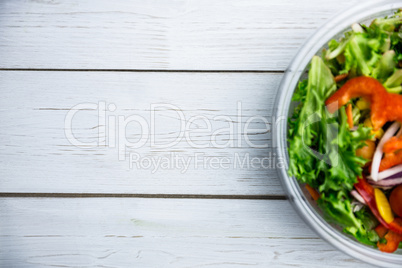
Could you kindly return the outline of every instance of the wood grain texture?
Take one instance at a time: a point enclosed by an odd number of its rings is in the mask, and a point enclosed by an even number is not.
[[[287,201],[279,200],[164,199],[162,195],[218,197],[226,195],[233,197],[283,196],[283,192],[272,163],[270,168],[247,166],[234,168],[235,157],[249,155],[250,159],[273,159],[271,141],[273,103],[282,73],[236,73],[114,72],[118,70],[176,70],[283,71],[304,40],[322,23],[337,12],[354,4],[358,1],[332,0],[324,2],[316,0],[291,1],[227,0],[180,1],[70,0],[1,0],[0,5],[0,69],[72,69],[80,70],[107,69],[109,72],[26,72],[0,71],[0,192],[5,193],[95,193],[84,198],[0,198],[0,267],[11,267],[303,267],[368,267],[336,250],[320,239],[297,217]],[[182,167],[152,168],[130,168],[127,160],[119,160],[118,150],[110,139],[112,121],[99,121],[99,114],[93,107],[103,103],[116,106],[116,110],[105,113],[112,118],[143,118],[147,124],[151,122],[151,104],[165,104],[156,111],[155,134],[144,135],[150,139],[140,148],[124,148],[123,158],[131,153],[140,155],[144,159],[167,159],[172,162],[172,153],[187,159],[199,154],[208,159],[229,159],[228,168],[215,168],[216,164],[195,168],[194,161],[184,173]],[[72,130],[78,141],[100,143],[92,146],[73,146],[66,137],[65,119],[69,111],[78,111],[73,121]],[[118,132],[134,144],[143,132],[138,123],[132,122]],[[189,125],[192,145],[185,138],[167,149],[162,145],[174,141],[183,122],[187,124],[195,116],[199,117]],[[161,198],[94,198],[97,193],[155,195]],[[246,120],[258,116],[249,126],[248,137],[252,145],[246,143]],[[235,128],[233,137],[226,132],[213,132],[231,125]],[[206,124],[199,116],[209,120],[212,128],[203,132]],[[79,103],[92,108],[77,110]],[[156,145],[151,146],[150,138],[155,138]],[[234,146],[221,146],[227,142]]]
[[[156,194],[283,195],[282,189],[276,175],[277,162],[271,149],[272,106],[282,74],[248,73],[151,73],[91,72],[38,72],[2,71],[0,75],[0,88],[2,95],[0,102],[0,150],[0,186],[2,192],[105,193]],[[72,132],[80,142],[98,142],[98,136],[104,137],[98,145],[79,147],[72,145],[66,137],[65,128],[65,119],[70,110],[77,111],[76,104],[97,105],[103,101],[108,108],[111,103],[117,107],[115,111],[106,113],[106,118],[113,117],[117,123],[105,122],[100,124],[97,110],[84,110],[77,112],[72,121]],[[119,131],[121,137],[119,144],[124,144],[126,138],[136,145],[142,135],[148,141],[139,148],[127,148],[103,142],[111,137],[108,129]],[[122,128],[118,117],[140,116],[149,129],[148,133],[135,121]],[[159,105],[155,109],[154,134],[151,133],[151,104]],[[188,126],[186,134],[179,142],[173,143],[180,136],[181,122]],[[126,160],[119,160],[119,152],[125,152]],[[130,167],[130,153],[134,164]],[[189,165],[186,170],[183,160]],[[153,137],[155,145],[150,145]],[[222,161],[222,165],[213,161]],[[210,129],[205,129],[210,122]],[[172,146],[164,146],[173,142]]]
[[[101,0],[80,1],[54,0],[1,0],[0,5],[0,68],[62,68],[85,69],[152,69],[175,70],[284,70],[297,50],[306,38],[325,21],[336,13],[357,3],[357,0],[330,0],[323,3],[319,0],[285,1],[235,0],[216,1],[212,0],[195,1],[185,0],[176,1],[160,0],[150,2],[117,0],[113,1]]]
[[[324,260],[326,267],[369,267],[337,251],[316,236],[297,216],[287,201],[225,200],[189,200],[166,199],[162,201],[153,199],[67,199],[7,198],[0,200],[1,228],[0,243],[2,247],[0,254],[0,263],[2,267],[163,267],[239,267],[247,266],[262,267],[321,267]]]

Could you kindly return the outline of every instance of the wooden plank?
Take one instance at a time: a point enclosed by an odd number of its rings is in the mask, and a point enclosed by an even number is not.
[[[53,266],[62,267],[165,267],[196,267],[200,266],[233,267],[252,265],[262,267],[283,266],[306,267],[321,267],[324,260],[327,267],[369,267],[334,249],[330,245],[318,238],[297,216],[287,201],[241,200],[230,200],[120,199],[112,198],[90,199],[4,198],[0,199],[1,228],[0,243],[2,247],[0,254],[0,263],[2,267],[16,266],[21,267]]]
[[[159,0],[148,3],[139,0],[133,1],[117,0],[113,1],[101,0],[82,1],[78,0],[41,1],[3,0],[0,4],[0,68],[20,68],[131,69],[196,70],[284,70],[297,50],[306,38],[325,21],[335,13],[359,3],[357,0],[330,0],[323,3],[319,0],[283,1],[237,0],[171,1]]]
[[[144,72],[129,73],[125,72],[37,72],[3,71],[0,75],[0,88],[2,93],[0,115],[0,187],[2,192],[95,193],[171,194],[264,195],[282,195],[283,191],[277,178],[275,168],[280,163],[276,162],[271,148],[272,106],[282,74],[258,73],[174,73]],[[75,139],[67,138],[69,128],[66,124],[66,119],[71,112],[76,113],[72,120],[71,131]],[[108,109],[113,104],[116,110],[98,114],[103,102]],[[134,121],[126,125],[121,119],[127,120],[130,115]],[[85,146],[77,145],[76,141],[95,144]],[[113,133],[118,142],[112,142]],[[147,141],[141,146],[140,138]],[[138,122],[145,124],[144,130]]]

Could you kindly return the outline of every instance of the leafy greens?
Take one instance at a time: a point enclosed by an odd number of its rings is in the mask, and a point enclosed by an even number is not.
[[[363,209],[357,212],[353,212],[351,191],[358,178],[362,173],[362,169],[367,160],[356,156],[356,150],[364,146],[366,140],[371,138],[370,129],[360,124],[354,132],[349,130],[345,109],[341,108],[338,113],[334,115],[327,112],[324,102],[343,84],[335,82],[334,75],[348,74],[348,78],[364,75],[378,79],[391,92],[402,93],[402,69],[397,69],[402,59],[402,11],[388,18],[374,20],[369,27],[363,25],[352,27],[354,31],[347,32],[341,41],[331,40],[327,49],[323,51],[322,57],[314,56],[311,61],[308,78],[300,83],[293,97],[293,101],[300,103],[289,120],[288,142],[289,146],[289,174],[296,177],[300,182],[306,183],[320,191],[319,205],[328,219],[342,226],[345,232],[353,236],[362,243],[374,246],[379,238],[374,230],[375,220],[367,210]]]

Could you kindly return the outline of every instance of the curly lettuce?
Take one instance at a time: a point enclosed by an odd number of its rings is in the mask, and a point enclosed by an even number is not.
[[[364,146],[366,140],[371,138],[370,128],[363,127],[362,122],[367,116],[367,110],[359,110],[352,101],[354,124],[359,126],[354,131],[350,131],[347,122],[347,118],[344,107],[340,109],[336,115],[329,114],[325,107],[325,100],[342,85],[345,81],[335,82],[334,76],[347,74],[348,79],[361,75],[373,77],[382,83],[389,92],[402,93],[402,12],[400,11],[391,16],[374,20],[369,26],[356,24],[352,25],[352,31],[346,32],[342,39],[329,41],[328,48],[322,52],[322,58],[315,55],[312,59],[307,79],[300,82],[292,100],[299,103],[289,121],[288,141],[289,145],[289,174],[296,177],[301,183],[305,183],[319,190],[320,196],[317,202],[327,219],[342,226],[345,233],[353,236],[362,243],[375,246],[379,238],[373,228],[378,223],[366,207],[356,213],[353,209],[350,192],[357,181],[357,177],[361,176],[366,160],[356,155],[356,150]]]
[[[362,166],[367,162],[363,158],[356,156],[356,150],[364,145],[364,141],[370,137],[370,129],[360,126],[356,131],[352,132],[347,127],[345,110],[341,109],[338,115],[331,115],[326,110],[324,102],[337,88],[333,75],[320,57],[315,56],[312,60],[307,82],[301,82],[298,90],[293,99],[302,102],[293,115],[290,121],[289,138],[289,153],[290,159],[289,174],[298,178],[298,180],[319,189],[321,193],[320,203],[327,215],[331,215],[336,222],[347,228],[352,228],[357,237],[366,242],[370,240],[361,220],[354,215],[351,209],[351,198],[344,194],[351,190],[362,172]]]

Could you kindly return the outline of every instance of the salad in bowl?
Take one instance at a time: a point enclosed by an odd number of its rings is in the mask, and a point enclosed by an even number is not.
[[[352,256],[375,265],[390,267],[400,267],[402,260],[402,14],[400,1],[387,0],[378,2],[365,2],[338,15],[317,30],[301,48],[287,69],[281,83],[275,106],[275,119],[273,140],[276,156],[285,165],[277,170],[289,200],[303,220],[321,237],[339,249]]]
[[[344,232],[356,238],[359,242],[375,247],[384,252],[393,252],[397,250],[402,239],[402,59],[402,10],[392,16],[376,19],[369,25],[354,24],[341,40],[331,40],[320,56],[313,56],[307,78],[300,82],[293,98],[298,105],[289,121],[288,141],[289,145],[289,175],[294,176],[303,183],[324,213],[326,218],[342,226]]]

